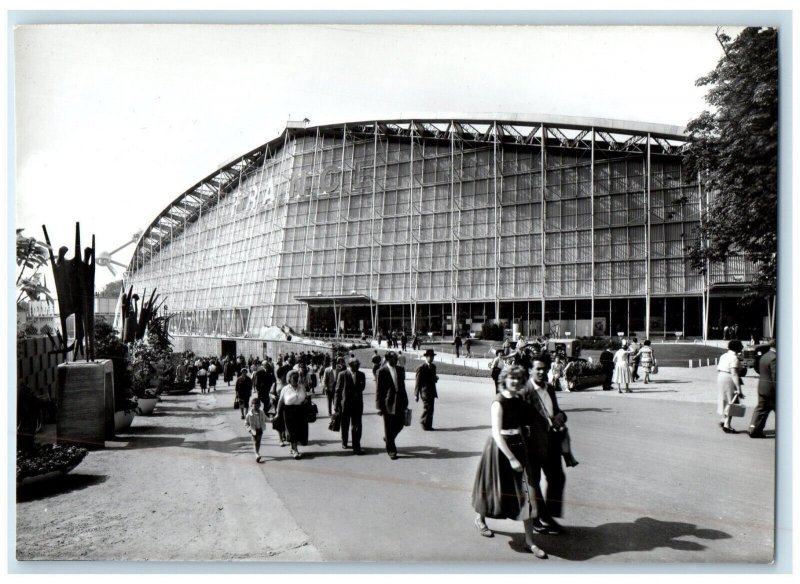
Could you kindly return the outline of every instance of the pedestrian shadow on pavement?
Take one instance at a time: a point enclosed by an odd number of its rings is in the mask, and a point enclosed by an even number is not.
[[[453,427],[436,427],[435,430],[436,433],[443,432],[456,432],[476,430],[491,430],[491,425],[481,425],[477,426]]]
[[[18,503],[38,500],[53,496],[84,489],[104,482],[109,478],[105,475],[77,474],[68,474],[63,476],[51,478],[42,482],[18,487],[16,499]]]
[[[212,451],[227,454],[235,454],[245,451],[252,452],[252,440],[248,437],[236,437],[226,440],[214,440],[183,441],[179,445],[187,448],[206,451]],[[262,442],[262,448],[266,445]]]
[[[454,451],[444,448],[424,445],[404,446],[398,443],[398,453],[397,455],[399,459],[408,458],[431,459],[451,459],[476,457],[480,455],[482,451]]]
[[[120,441],[127,442],[127,446],[125,446],[125,450],[152,448],[159,448],[181,446],[185,441],[184,437],[178,438],[167,436],[160,436],[155,434],[147,435],[141,435],[134,433],[120,434],[116,435],[114,441]]]
[[[563,411],[567,413],[582,412],[608,413],[614,413],[617,411],[612,408],[606,408],[600,407],[592,408],[586,407],[588,408],[562,408]]]
[[[682,522],[663,521],[647,517],[642,517],[631,523],[608,523],[593,527],[567,526],[567,533],[555,536],[549,535],[535,535],[535,543],[549,554],[565,560],[576,561],[586,561],[601,556],[610,556],[618,553],[651,551],[661,547],[680,551],[695,552],[705,550],[706,546],[699,542],[681,538],[693,538],[703,540],[718,540],[732,538],[730,534],[719,530],[699,528],[694,524]],[[524,549],[524,535],[517,533],[494,532],[510,536],[509,546],[518,551],[529,553]]]
[[[133,432],[130,432],[131,435],[136,436],[169,435],[180,435],[182,436],[192,434],[201,433],[205,430],[192,427],[166,426],[158,425],[138,425],[132,428]]]

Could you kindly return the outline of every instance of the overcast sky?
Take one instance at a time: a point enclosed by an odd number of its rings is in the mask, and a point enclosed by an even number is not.
[[[84,243],[96,234],[98,253],[120,247],[135,231],[144,229],[170,201],[219,166],[280,135],[288,119],[310,118],[312,124],[416,115],[545,114],[609,118],[683,126],[705,108],[705,88],[695,87],[695,80],[713,69],[722,54],[711,27],[537,27],[337,26],[60,25],[23,27],[15,30],[16,226],[41,239],[44,223],[55,246],[73,242],[75,221],[80,221]],[[105,268],[97,268],[97,290],[114,278]],[[134,246],[130,246],[114,257],[127,264]],[[725,29],[732,37],[741,29],[729,27]]]

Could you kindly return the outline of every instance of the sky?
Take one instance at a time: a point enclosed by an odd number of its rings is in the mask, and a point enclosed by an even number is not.
[[[697,27],[296,25],[55,25],[18,27],[14,34],[16,226],[41,239],[44,223],[55,246],[72,245],[76,220],[81,222],[82,243],[95,234],[99,253],[120,247],[186,189],[234,158],[280,135],[289,119],[310,118],[310,125],[420,115],[441,117],[516,114],[540,114],[607,118],[683,126],[707,107],[703,98],[708,88],[696,87],[695,80],[713,70],[722,54],[713,25]],[[105,268],[97,268],[96,290],[116,278]],[[113,257],[127,264],[134,248],[131,244]],[[741,29],[727,26],[724,30],[733,37]]]

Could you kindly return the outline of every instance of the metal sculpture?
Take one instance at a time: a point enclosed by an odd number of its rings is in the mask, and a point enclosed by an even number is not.
[[[76,221],[75,250],[74,258],[67,260],[68,246],[59,247],[58,258],[54,257],[46,226],[42,226],[49,254],[57,292],[61,330],[56,332],[56,340],[48,334],[56,349],[50,353],[63,353],[65,359],[68,352],[73,349],[73,359],[77,359],[79,354],[84,356],[87,361],[94,361],[94,296],[95,274],[95,238],[93,234],[91,247],[85,248],[81,258],[80,225]],[[67,318],[74,314],[75,330],[75,337],[72,344],[68,344],[66,329]]]
[[[148,329],[149,324],[162,305],[155,306],[157,300],[156,289],[153,290],[149,299],[143,300],[140,311],[138,303],[139,296],[133,293],[132,285],[126,295],[122,290],[121,308],[121,312],[123,327],[122,338],[123,342],[128,343],[143,339]],[[146,296],[146,288],[143,295]]]

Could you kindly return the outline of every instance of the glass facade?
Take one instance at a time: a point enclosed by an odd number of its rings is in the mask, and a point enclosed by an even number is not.
[[[680,137],[643,132],[498,122],[427,122],[403,121],[288,129],[282,136],[198,184],[168,207],[143,235],[126,274],[126,285],[137,289],[157,287],[172,314],[175,334],[258,335],[262,327],[283,325],[326,333],[337,327],[331,309],[315,305],[314,299],[353,295],[370,298],[369,304],[346,307],[337,324],[347,332],[376,328],[430,331],[442,335],[471,330],[494,318],[521,325],[522,334],[553,332],[553,323],[580,333],[646,330],[648,315],[650,328],[698,334],[697,309],[704,290],[704,277],[690,269],[683,253],[699,226],[705,197],[682,167]],[[748,275],[748,265],[730,262],[711,273],[715,281],[735,281]]]

